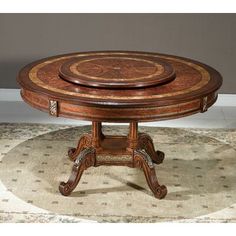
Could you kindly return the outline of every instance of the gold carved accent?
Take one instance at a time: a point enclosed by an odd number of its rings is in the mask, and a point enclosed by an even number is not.
[[[201,112],[203,112],[207,111],[207,103],[208,97],[207,96],[203,98],[202,101],[201,108]]]
[[[91,154],[95,154],[95,149],[91,147],[87,148],[86,148],[83,150],[81,152],[76,159],[74,163],[75,163],[75,165],[79,166],[82,162],[83,160],[87,158],[87,155],[91,153]],[[89,164],[88,166],[90,166]]]
[[[54,100],[49,100],[49,114],[53,116],[58,116],[58,102]]]
[[[133,159],[132,160],[132,155],[105,155],[97,154],[96,159],[97,161],[102,162],[110,162],[114,161],[115,162],[122,161],[126,162],[127,161],[132,161]]]
[[[134,155],[137,156],[141,157],[149,167],[150,168],[154,168],[153,162],[151,158],[147,153],[146,150],[142,149],[137,149],[139,150],[135,150]]]

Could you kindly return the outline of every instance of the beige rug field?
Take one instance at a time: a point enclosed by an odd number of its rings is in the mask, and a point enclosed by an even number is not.
[[[145,127],[141,127],[140,131],[149,133],[153,138],[156,148],[165,152],[166,157],[163,163],[155,167],[160,183],[165,184],[169,190],[165,199],[159,200],[154,198],[147,185],[142,171],[125,167],[103,167],[91,168],[85,171],[79,184],[70,197],[64,197],[58,191],[58,185],[60,181],[66,181],[70,173],[72,164],[67,157],[68,147],[75,146],[81,134],[90,130],[90,126],[77,127],[53,125],[25,124],[0,124],[0,222],[81,222],[85,221],[110,222],[214,222],[236,222],[236,130],[216,129],[209,130],[203,129],[188,129]],[[127,134],[127,126],[108,126],[104,128],[104,133],[115,134]]]

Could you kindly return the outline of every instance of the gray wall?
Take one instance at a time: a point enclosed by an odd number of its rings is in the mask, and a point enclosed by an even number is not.
[[[24,65],[34,60],[51,55],[78,51],[123,49],[121,50],[129,50],[153,51],[190,57],[208,64],[216,68],[224,76],[224,84],[219,93],[236,93],[236,81],[235,77],[236,61],[236,14],[0,14],[0,88],[18,88],[15,78],[18,70]]]

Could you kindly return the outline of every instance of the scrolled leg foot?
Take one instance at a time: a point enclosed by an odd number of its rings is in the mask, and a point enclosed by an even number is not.
[[[161,199],[165,197],[167,193],[167,189],[166,186],[162,185],[160,185],[157,179],[153,163],[151,157],[147,154],[145,150],[140,150],[140,149],[134,151],[134,167],[137,167],[143,170],[146,178],[146,180],[151,190],[156,198]]]
[[[164,198],[167,194],[167,189],[165,185],[163,185],[159,186],[156,190],[156,192],[155,197],[159,199],[160,199]]]
[[[72,191],[76,188],[83,173],[83,171],[90,167],[95,165],[96,158],[95,149],[93,148],[87,148],[83,150],[82,150],[79,155],[76,159],[73,166],[71,174],[68,181],[66,182],[61,182],[59,186],[59,190],[62,195],[66,196],[70,195]]]
[[[60,182],[59,189],[60,193],[65,196],[66,196],[70,195],[71,191],[70,185],[69,184],[64,182]]]

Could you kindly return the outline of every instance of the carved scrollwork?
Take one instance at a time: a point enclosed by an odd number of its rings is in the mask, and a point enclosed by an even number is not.
[[[96,161],[96,156],[95,149],[91,147],[83,150],[76,159],[74,164],[72,170],[69,180],[66,182],[61,182],[59,186],[59,191],[60,191],[62,195],[67,196],[75,189],[78,184],[84,170],[91,166],[94,166]]]
[[[141,157],[147,164],[150,168],[154,168],[153,163],[151,158],[146,152],[144,149],[139,149],[134,151],[134,155],[137,155]]]
[[[144,133],[140,133],[139,135],[138,142],[138,147],[139,149],[143,149],[146,150],[146,151],[150,156],[153,155],[153,150],[155,154],[155,151],[154,146],[152,140],[150,136]]]
[[[49,100],[49,114],[53,116],[58,116],[58,102],[54,100]]]
[[[160,199],[165,197],[167,193],[167,189],[164,185],[160,185],[157,179],[154,167],[152,163],[152,161],[149,155],[144,151],[139,149],[139,150],[134,151],[134,167],[138,167],[142,169],[143,170],[148,184],[151,190],[156,198]]]
[[[77,157],[74,163],[79,166],[82,162],[85,158],[86,160],[87,155],[90,154],[95,154],[95,149],[90,147],[91,148],[86,148],[80,152],[79,156]]]
[[[160,151],[155,151],[155,148],[152,139],[149,135],[144,133],[140,133],[139,135],[138,142],[138,148],[140,149],[144,149],[149,156],[151,157],[152,161],[156,164],[161,164],[163,162],[164,158],[164,153]]]
[[[73,161],[75,161],[77,156],[81,153],[80,152],[86,148],[92,147],[92,139],[91,134],[83,134],[83,135],[80,139],[78,143],[77,148],[70,148],[68,152],[68,154],[69,158]]]
[[[107,165],[107,164],[122,165],[127,165],[131,167],[137,167],[143,170],[148,184],[155,197],[162,198],[166,195],[167,191],[166,187],[163,185],[159,185],[155,172],[154,163],[161,163],[164,158],[164,153],[159,151],[155,151],[152,139],[149,135],[142,133],[138,135],[138,139],[136,139],[137,144],[127,148],[126,152],[116,153],[112,153],[112,148],[106,150],[106,146],[109,142],[103,138],[109,139],[109,137],[102,137],[101,131],[97,136],[104,142],[101,146],[97,147],[94,143],[94,131],[93,135],[89,134],[84,134],[80,139],[76,148],[71,148],[68,153],[70,159],[74,161],[74,163],[70,177],[68,181],[60,183],[59,189],[62,195],[68,196],[76,187],[82,175],[83,171],[92,166]],[[120,139],[123,141],[129,143],[130,140]]]

